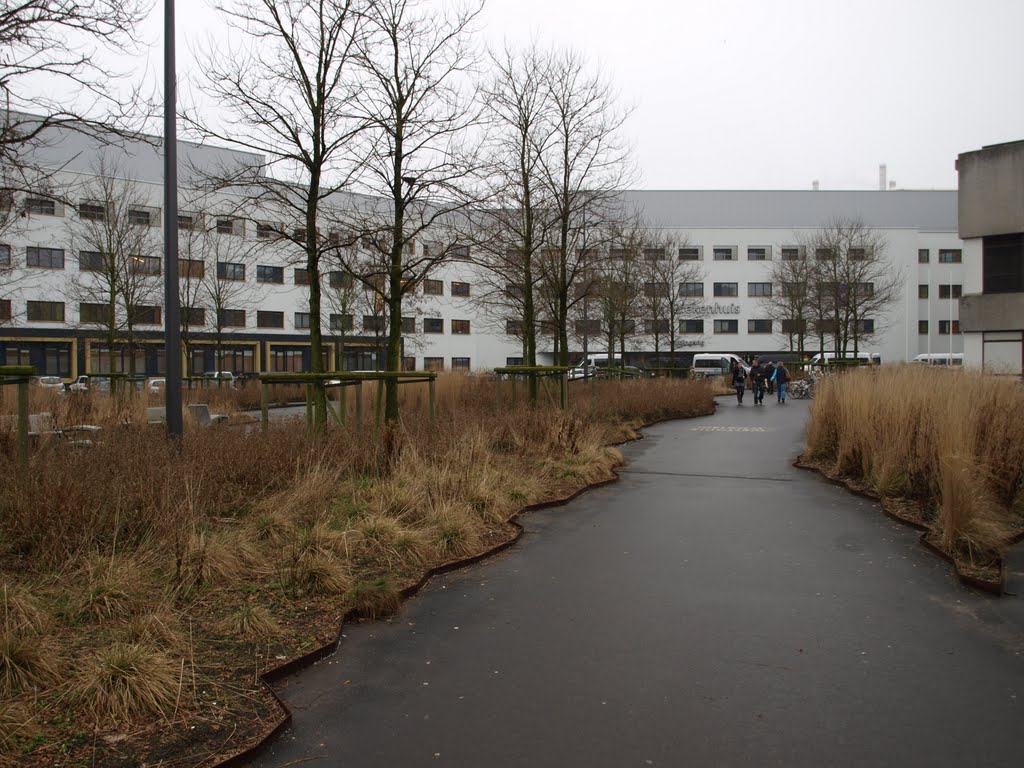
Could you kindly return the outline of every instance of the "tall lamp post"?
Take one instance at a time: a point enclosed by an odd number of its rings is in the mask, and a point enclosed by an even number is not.
[[[175,44],[175,0],[164,0],[165,47],[164,52],[164,202],[165,218],[164,222],[165,284],[164,296],[166,385],[165,396],[167,435],[173,441],[180,444],[183,434],[181,380],[181,355],[177,223],[176,80]]]

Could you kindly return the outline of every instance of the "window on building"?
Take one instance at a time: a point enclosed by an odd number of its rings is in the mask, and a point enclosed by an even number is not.
[[[217,275],[219,279],[231,281],[245,281],[245,265],[241,263],[236,263],[217,261]]]
[[[589,319],[586,323],[578,320],[575,324],[575,331],[578,336],[588,335],[589,336],[596,336],[602,334],[602,327],[600,319]]]
[[[466,319],[453,319],[451,322],[451,333],[454,335],[466,335],[470,334],[470,320]]]
[[[424,371],[444,371],[444,357],[424,357]]]
[[[1024,232],[1005,235],[983,237],[983,255],[982,276],[984,293],[1015,293],[1024,292]]]
[[[521,336],[523,326],[522,321],[507,319],[506,324],[505,333],[508,335]]]
[[[716,283],[713,284],[713,295],[716,297],[738,297],[738,283],[734,282],[728,283]]]
[[[715,334],[734,334],[738,333],[738,320],[715,319],[714,322],[713,330]]]
[[[56,202],[53,200],[40,197],[28,197],[25,202],[25,206],[28,213],[33,214],[51,216],[56,216],[58,210]]]
[[[470,296],[470,283],[454,281],[451,284],[451,295],[454,297],[466,297]]]
[[[402,317],[401,330],[403,334],[416,334],[416,317]]]
[[[748,333],[753,334],[769,334],[773,332],[773,324],[771,319],[748,319]]]
[[[747,247],[747,260],[762,261],[768,259],[769,249],[765,246],[759,246],[755,247]]]
[[[713,247],[713,260],[718,261],[730,261],[736,259],[736,247],[732,246],[728,246],[724,247],[720,246]]]
[[[354,278],[351,273],[343,271],[332,271],[328,273],[328,281],[331,288],[338,290],[351,289],[354,285]]]
[[[362,321],[362,328],[364,332],[377,333],[382,333],[385,329],[384,316],[370,315],[364,315]]]
[[[704,297],[704,284],[701,282],[685,282],[679,284],[679,297]]]
[[[782,333],[789,335],[802,335],[807,333],[807,320],[800,318],[794,319],[782,319]]]
[[[257,311],[257,328],[284,328],[284,315],[283,311]]]
[[[930,262],[930,253],[929,249],[918,249],[918,263],[922,264],[926,264]]]
[[[276,239],[282,236],[282,228],[278,225],[263,222],[265,223],[256,223],[256,235],[257,239]]]
[[[817,247],[815,250],[815,258],[818,260],[833,260],[835,257],[835,251],[830,247]]]
[[[28,301],[26,317],[29,322],[64,322],[65,314],[65,306],[63,302]]]
[[[103,303],[83,303],[79,305],[80,323],[111,325],[111,305]]]
[[[790,297],[798,299],[803,296],[805,289],[805,284],[798,282],[783,282],[780,286],[780,295],[783,297]]]
[[[178,230],[183,231],[194,231],[199,229],[201,225],[201,219],[200,215],[192,212],[179,212],[177,216],[177,222]]]
[[[657,248],[644,248],[644,256],[645,260],[654,262],[655,261],[660,261],[665,260],[666,256],[665,248],[661,247]]]
[[[161,314],[161,307],[153,305],[137,305],[132,308],[132,316],[135,325],[159,325],[162,323]]]
[[[506,366],[522,366],[524,363],[524,357],[506,357]]]
[[[450,249],[449,254],[450,257],[455,260],[470,260],[470,249],[468,245],[455,245]]]
[[[157,217],[152,209],[140,207],[129,207],[127,212],[128,222],[133,225],[140,226],[155,226]]]
[[[12,305],[10,300],[6,299],[2,299],[0,302],[0,321],[8,321],[12,319]]]
[[[466,357],[451,357],[451,371],[461,371],[466,372],[470,371],[470,358]]]
[[[284,284],[284,268],[276,266],[257,265],[256,276],[257,283],[261,283]]]
[[[682,319],[679,324],[679,331],[683,334],[704,334],[704,319]]]
[[[294,327],[298,330],[307,330],[310,328],[311,316],[309,312],[294,312]]]
[[[293,270],[294,273],[293,278],[296,285],[310,285],[308,270],[297,268]]]
[[[699,247],[681,247],[678,251],[678,259],[681,261],[696,261],[701,259],[701,251]]]
[[[919,284],[918,289],[918,293],[919,299],[929,299],[929,284]]]
[[[440,296],[443,295],[443,281],[439,280],[425,279],[423,281],[423,291],[424,295],[436,295]]]
[[[918,323],[918,333],[921,335],[927,335],[929,332],[929,321],[925,320],[919,320]]]
[[[766,283],[748,283],[748,296],[753,297],[772,297],[772,283],[768,282]]]
[[[798,246],[786,246],[781,248],[781,259],[785,261],[801,260],[802,256],[802,248]]]
[[[648,282],[643,285],[644,296],[648,298],[652,298],[667,297],[669,294],[669,284],[665,282]]]
[[[670,321],[667,319],[644,319],[644,332],[649,335],[662,334],[668,334],[670,330]]]
[[[91,221],[104,221],[106,218],[106,206],[99,203],[84,202],[79,204],[78,209],[79,218]]]
[[[416,356],[403,356],[401,360],[401,367],[403,372],[411,372],[416,371]]]
[[[11,252],[11,246],[6,244],[0,244],[0,267],[8,267],[12,265]]]
[[[106,268],[106,261],[103,254],[98,251],[79,251],[79,267],[80,271],[104,271]]]
[[[198,259],[179,259],[179,278],[202,279],[205,275],[205,261]]]
[[[939,299],[957,299],[961,298],[962,292],[962,285],[956,284],[939,284]]]
[[[833,319],[823,319],[815,321],[815,328],[816,332],[827,335],[828,334],[834,334],[836,330],[836,321]]]
[[[940,249],[938,253],[938,262],[944,264],[962,263],[962,249]]]
[[[205,318],[205,309],[198,307],[182,307],[181,312],[182,322],[185,326],[194,328],[205,327],[206,323]]]
[[[28,246],[26,249],[26,263],[28,267],[32,267],[54,269],[64,269],[64,261],[65,257],[63,249],[53,248],[46,248],[34,246]]]
[[[161,275],[162,271],[162,259],[158,256],[131,256],[131,268],[133,273],[142,275],[157,276]]]
[[[509,298],[517,300],[523,299],[525,294],[523,288],[520,286],[509,282],[505,287],[505,295]]]
[[[875,329],[875,324],[873,319],[862,319],[857,321],[857,330],[859,334],[873,334]]]
[[[955,320],[951,321],[947,320],[939,320],[939,335],[950,335],[950,329],[952,325],[952,335],[960,334],[960,325],[959,320]]]
[[[241,235],[243,229],[241,220],[229,217],[218,217],[215,221],[215,230],[218,234],[233,235]]]
[[[861,247],[851,247],[848,251],[848,256],[851,261],[863,261],[867,258],[867,254],[865,248]]]
[[[330,330],[335,331],[347,332],[354,330],[354,316],[351,314],[331,314],[329,318],[329,324]]]
[[[871,298],[874,294],[874,283],[857,283],[857,295],[861,298]]]
[[[443,326],[444,322],[442,318],[424,318],[424,326],[423,333],[439,334],[444,332]]]
[[[219,327],[245,327],[246,323],[246,311],[239,309],[222,309],[218,311]]]

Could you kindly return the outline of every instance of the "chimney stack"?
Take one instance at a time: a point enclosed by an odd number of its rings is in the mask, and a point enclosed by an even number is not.
[[[817,180],[813,180],[812,183],[812,190],[815,191],[819,191],[819,181]]]
[[[879,191],[886,191],[887,187],[887,168],[886,164],[881,164],[879,167]]]

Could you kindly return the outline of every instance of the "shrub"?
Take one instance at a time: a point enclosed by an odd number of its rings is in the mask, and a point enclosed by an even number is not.
[[[179,688],[180,676],[178,667],[164,654],[139,643],[114,643],[96,654],[86,666],[76,689],[85,706],[98,721],[111,720],[116,723],[129,723],[144,715],[168,716],[174,708]]]

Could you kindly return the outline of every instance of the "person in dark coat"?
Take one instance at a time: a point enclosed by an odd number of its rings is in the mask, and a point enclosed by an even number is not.
[[[743,396],[745,391],[747,375],[743,366],[733,360],[731,373],[732,381],[732,385],[736,392],[738,405],[742,406]]]
[[[787,386],[790,380],[789,372],[781,360],[774,372],[773,377],[776,385],[778,404],[785,404],[787,390]]]
[[[765,369],[760,363],[759,359],[755,358],[749,372],[749,376],[754,396],[754,400],[755,404],[763,404],[763,399],[765,391],[766,383]]]

